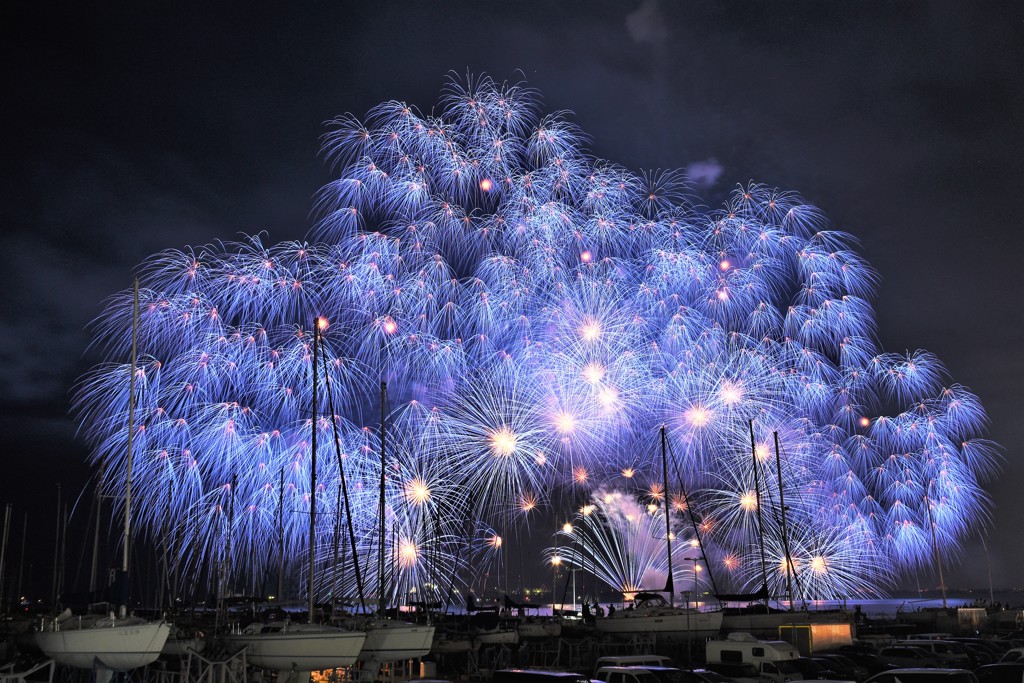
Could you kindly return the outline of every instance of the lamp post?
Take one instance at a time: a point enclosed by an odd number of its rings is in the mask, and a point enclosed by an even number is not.
[[[558,568],[562,561],[560,555],[554,555],[551,560],[553,571],[552,596],[552,615],[555,616],[555,601],[557,589],[557,574]]]
[[[581,527],[582,555],[581,567],[584,572],[583,583],[583,590],[584,596],[588,596],[587,589],[587,557],[588,553],[587,544],[587,537],[585,531],[586,527]],[[594,510],[595,506],[591,504],[585,504],[580,508],[581,522],[585,522],[589,516]],[[597,592],[595,587],[595,597]]]
[[[691,592],[687,590],[682,592],[685,600],[686,608],[687,640],[687,668],[692,670],[691,644],[692,646],[690,616],[689,603]]]
[[[570,569],[572,581],[572,597],[573,613],[576,613],[575,607],[576,601],[576,575],[575,568]],[[570,536],[573,532],[574,528],[571,522],[565,522],[562,527],[562,533]],[[564,590],[563,592],[563,602],[564,600]],[[564,601],[562,606],[564,610]]]
[[[555,617],[555,596],[558,592],[558,565],[562,563],[562,559],[560,555],[556,555],[551,558],[551,615]],[[555,551],[557,554],[558,550],[556,546]]]
[[[701,559],[697,557],[688,557],[682,559],[685,561],[693,561],[693,592],[695,596],[699,596],[699,592],[697,578],[698,573],[700,570],[698,563]],[[699,604],[699,598],[695,598],[695,604]]]
[[[688,668],[692,668],[692,664],[691,649],[692,645],[690,625],[690,607],[689,603],[691,594],[691,591],[683,591],[686,602],[687,616],[687,664]],[[693,581],[694,585],[692,593],[695,598],[695,607],[699,602],[699,594],[697,588],[697,582],[698,562],[700,558],[694,557],[685,557],[683,561],[692,561],[694,566],[693,573]]]

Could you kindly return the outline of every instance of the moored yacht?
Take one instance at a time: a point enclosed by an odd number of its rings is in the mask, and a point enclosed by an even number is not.
[[[366,631],[366,638],[358,657],[359,661],[383,663],[423,657],[429,654],[434,637],[435,627],[431,625],[413,623],[385,618],[372,617],[364,621],[357,620],[353,622],[354,627]]]
[[[318,624],[284,621],[254,622],[241,629],[223,636],[222,641],[235,652],[245,648],[247,662],[257,667],[280,672],[308,672],[349,666],[356,662],[366,638],[365,632]]]
[[[134,617],[118,618],[112,614],[105,616],[94,615],[72,616],[69,609],[56,618],[42,622],[41,629],[34,634],[34,640],[42,652],[59,664],[79,668],[124,672],[150,664],[158,658],[170,632],[170,625],[163,621],[153,622]]]
[[[690,639],[704,639],[717,635],[721,629],[723,616],[722,611],[701,611],[695,608],[677,607],[670,605],[660,594],[648,592],[637,593],[633,605],[626,609],[621,609],[610,615],[596,618],[595,627],[598,632],[610,634],[617,637],[628,638],[636,634],[655,635],[658,639],[678,642]]]

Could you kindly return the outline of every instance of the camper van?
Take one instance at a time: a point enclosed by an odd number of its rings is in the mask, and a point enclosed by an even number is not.
[[[803,680],[803,676],[791,662],[801,657],[797,647],[785,641],[761,641],[746,633],[730,633],[727,638],[712,640],[707,643],[706,658],[709,665],[713,663],[732,664],[752,664],[758,671],[760,679],[780,683]]]

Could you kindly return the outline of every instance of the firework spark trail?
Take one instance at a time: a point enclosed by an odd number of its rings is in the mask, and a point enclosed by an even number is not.
[[[348,114],[332,122],[321,149],[339,175],[318,193],[312,241],[265,244],[265,236],[161,252],[142,263],[135,480],[141,529],[158,535],[172,518],[183,546],[178,569],[197,580],[211,573],[224,535],[233,537],[231,569],[246,580],[270,572],[282,524],[288,556],[303,557],[309,506],[311,326],[318,315],[331,321],[323,342],[337,416],[317,415],[322,444],[318,508],[333,510],[339,484],[331,419],[339,422],[361,558],[390,546],[398,559],[394,585],[409,589],[457,567],[466,509],[475,511],[477,528],[504,529],[524,522],[525,510],[562,501],[560,491],[591,492],[632,467],[639,486],[657,482],[654,447],[659,426],[667,426],[678,470],[709,534],[712,564],[748,582],[750,474],[747,425],[753,419],[762,440],[781,432],[796,539],[809,590],[818,595],[870,593],[931,557],[928,512],[942,553],[954,552],[991,507],[982,485],[998,471],[998,447],[984,439],[986,415],[975,395],[948,380],[941,362],[927,351],[890,354],[877,347],[871,303],[879,278],[856,250],[855,238],[830,229],[824,215],[792,193],[753,184],[737,187],[723,209],[708,211],[692,199],[686,179],[674,170],[636,174],[586,152],[587,139],[563,111],[544,115],[536,91],[482,76],[449,81],[436,117],[394,100],[374,108],[362,121]],[[93,368],[79,383],[74,406],[109,494],[124,486],[129,294],[118,293],[94,325],[95,343],[111,362]],[[386,539],[375,532],[380,447],[375,387],[383,380],[389,388],[396,439],[387,463]],[[316,541],[326,559],[336,515],[323,515]],[[894,570],[881,574],[857,570],[855,556],[870,556]],[[235,479],[233,528],[226,529],[225,486]],[[422,542],[429,527],[443,540],[428,551]],[[619,568],[609,582],[640,580]]]

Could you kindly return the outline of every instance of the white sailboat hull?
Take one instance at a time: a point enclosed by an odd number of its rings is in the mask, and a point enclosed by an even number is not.
[[[243,632],[224,636],[224,642],[235,651],[246,648],[246,661],[256,667],[278,671],[312,671],[351,666],[357,659],[367,635],[363,632],[311,625],[289,625],[273,624],[264,628],[260,626],[250,626]]]
[[[366,638],[359,656],[360,661],[390,662],[423,657],[430,653],[436,627],[425,625],[383,620],[371,623],[366,629]]]
[[[722,625],[723,615],[721,611],[707,612],[668,607],[650,610],[621,610],[610,616],[597,618],[595,623],[596,631],[619,637],[631,637],[635,634],[654,634],[660,639],[676,640],[703,639],[718,635]]]
[[[90,669],[98,667],[121,672],[145,666],[153,662],[159,657],[170,632],[170,624],[159,622],[119,625],[110,626],[99,624],[78,628],[73,627],[50,631],[39,631],[34,634],[35,642],[42,652],[59,664],[79,668]]]

